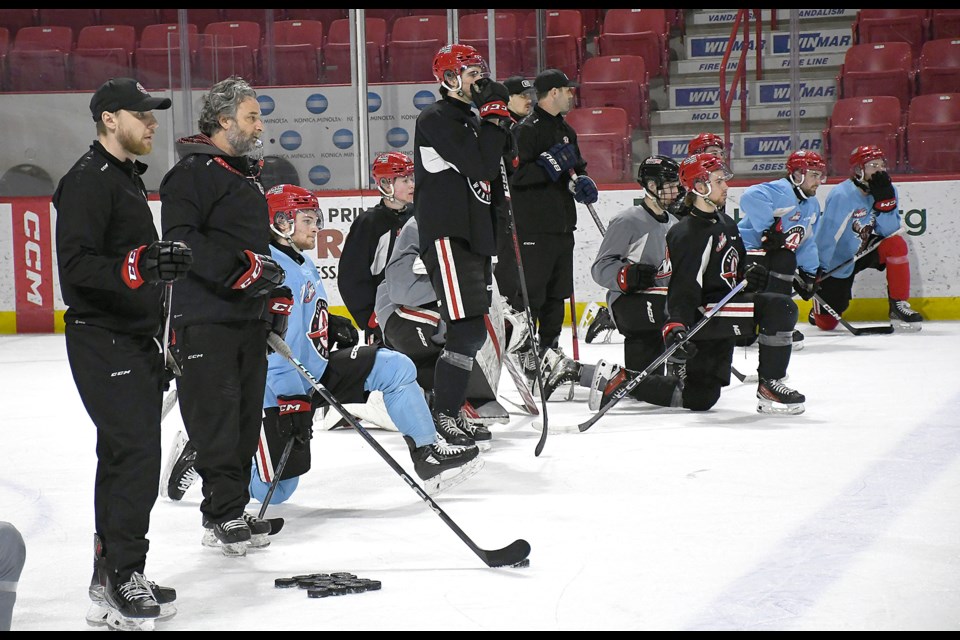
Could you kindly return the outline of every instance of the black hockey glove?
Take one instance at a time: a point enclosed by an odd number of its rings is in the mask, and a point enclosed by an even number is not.
[[[348,348],[358,344],[359,340],[359,333],[348,318],[332,314],[328,314],[328,342],[330,346],[339,349]]]
[[[510,96],[510,92],[504,84],[487,78],[481,78],[474,82],[471,93],[473,102],[477,106],[481,120],[493,117],[508,120],[508,124],[513,121],[507,106]]]
[[[761,247],[766,251],[772,251],[784,247],[787,235],[785,233],[774,228],[770,228],[762,232],[761,237]]]
[[[567,174],[571,168],[576,166],[578,159],[576,150],[571,143],[557,143],[547,151],[540,153],[535,162],[542,167],[552,182],[557,182],[561,176]]]
[[[302,445],[308,442],[312,437],[313,410],[310,397],[306,395],[294,395],[290,396],[277,396],[279,412],[278,430],[283,440],[288,440],[291,436],[295,438],[297,445]]]
[[[885,171],[880,171],[871,175],[868,181],[869,194],[874,197],[874,201],[873,208],[879,212],[886,213],[894,210],[897,206],[896,194],[888,173]]]
[[[575,200],[583,204],[592,204],[598,201],[598,190],[593,179],[585,175],[578,175],[575,179],[568,183],[568,188],[573,195]]]
[[[680,323],[669,323],[664,326],[662,331],[665,345],[668,349],[681,342],[686,340],[688,330],[686,326]],[[697,347],[692,341],[686,341],[682,345],[675,349],[671,356],[668,358],[668,362],[680,364],[684,363],[690,358],[694,357],[697,352]]]
[[[237,256],[242,265],[227,279],[227,285],[233,289],[242,291],[252,297],[258,297],[267,294],[284,283],[285,274],[281,266],[269,256],[258,254],[248,250],[244,250]]]
[[[822,269],[818,269],[816,274],[811,274],[799,268],[798,273],[798,277],[794,279],[793,284],[794,289],[799,296],[805,301],[809,300],[816,294],[820,287],[819,279],[822,274]]]
[[[620,290],[625,293],[629,293],[640,290],[644,290],[654,286],[658,268],[647,264],[638,263],[625,265],[619,271],[617,280]]]
[[[746,292],[755,292],[762,291],[767,285],[769,274],[768,269],[762,264],[754,262],[746,266],[744,270],[744,278],[747,282]]]
[[[122,280],[128,287],[135,290],[146,283],[167,282],[173,282],[185,276],[192,266],[192,251],[184,242],[158,240],[148,246],[144,245],[130,251],[125,258],[122,273]]]
[[[288,326],[289,317],[293,307],[293,295],[289,287],[282,286],[274,289],[270,294],[269,309],[271,325],[268,331],[277,335],[282,339],[285,339]],[[268,344],[268,354],[273,352],[273,350]]]

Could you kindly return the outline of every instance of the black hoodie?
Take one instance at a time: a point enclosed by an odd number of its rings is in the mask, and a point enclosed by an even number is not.
[[[163,178],[160,188],[162,230],[164,239],[183,241],[191,247],[194,262],[188,275],[173,286],[173,323],[177,326],[250,320],[264,317],[265,297],[254,298],[230,287],[248,264],[243,250],[269,256],[269,211],[262,187],[256,178],[258,166],[245,156],[229,156],[216,147],[207,136],[201,134],[177,140],[177,148],[182,158]]]

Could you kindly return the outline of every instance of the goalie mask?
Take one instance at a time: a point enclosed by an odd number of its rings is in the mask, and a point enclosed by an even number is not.
[[[319,202],[317,198],[311,191],[292,184],[282,184],[273,187],[267,191],[266,196],[269,212],[269,222],[271,230],[280,237],[289,241],[294,232],[297,213],[302,210],[313,212],[317,214],[317,226],[322,228],[322,218],[319,214]]]

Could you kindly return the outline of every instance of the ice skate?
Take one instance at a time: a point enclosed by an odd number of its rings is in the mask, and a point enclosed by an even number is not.
[[[889,317],[894,328],[901,331],[921,331],[923,318],[917,311],[913,310],[909,302],[905,300],[895,300],[889,297]]]
[[[423,482],[424,489],[428,495],[436,495],[463,482],[477,473],[483,466],[483,460],[479,455],[479,449],[474,446],[461,446],[449,444],[439,435],[433,443],[418,448],[411,437],[404,436],[414,464],[414,470]]]
[[[776,380],[760,378],[757,393],[758,402],[757,413],[778,414],[789,414],[793,415],[802,414],[805,410],[805,396],[797,391],[786,386],[782,378]]]
[[[451,416],[438,411],[433,414],[436,431],[446,442],[454,445],[465,446],[470,446],[476,443],[469,433],[467,426],[461,412],[456,416]]]
[[[484,423],[479,414],[468,400],[461,408],[460,415],[461,420],[457,425],[460,430],[464,431],[467,435],[481,451],[488,451],[491,447],[492,434]]]
[[[134,572],[126,582],[114,586],[108,579],[100,592],[102,601],[93,603],[86,619],[92,625],[103,625],[115,630],[132,631],[153,630],[155,620],[161,616],[161,607],[156,601],[146,579],[141,574]],[[99,611],[98,615],[92,615],[95,606]],[[93,596],[93,589],[91,588],[91,599]]]
[[[242,517],[250,530],[251,536],[248,545],[252,548],[264,548],[270,545],[270,541],[268,538],[272,531],[271,525],[268,521],[244,512]]]
[[[593,320],[589,325],[585,335],[585,339],[587,343],[609,343],[616,328],[608,308],[606,307],[599,307]]]
[[[794,330],[792,336],[792,350],[797,351],[802,350],[804,346],[804,341],[805,337],[803,333],[798,330]]]
[[[160,480],[160,495],[175,501],[181,500],[185,492],[195,483],[199,476],[195,469],[195,464],[198,452],[182,431],[178,431],[176,435]]]
[[[588,399],[588,409],[598,411],[609,402],[612,395],[620,388],[630,382],[625,370],[619,365],[601,359],[596,365]]]
[[[566,357],[559,351],[550,349],[547,353],[546,358],[549,371],[544,380],[544,399],[549,400],[558,387],[567,384],[571,384],[571,391],[579,382],[582,369],[582,365],[574,360]],[[568,394],[567,400],[571,399],[572,394]]]
[[[101,578],[99,567],[102,550],[102,545],[99,537],[95,532],[95,548],[93,572],[88,592],[91,603],[86,614],[85,619],[90,625],[97,626],[108,624],[108,617],[110,613],[110,605],[106,602],[104,594],[105,586],[105,579]],[[176,614],[177,610],[175,605],[176,593],[174,589],[160,586],[148,580],[140,574],[134,574],[141,576],[154,596],[154,600],[160,605],[159,619],[166,619]]]
[[[251,537],[251,531],[244,518],[240,517],[222,523],[216,524],[204,520],[204,534],[202,540],[203,547],[220,548],[223,555],[230,557],[242,557],[246,555]]]

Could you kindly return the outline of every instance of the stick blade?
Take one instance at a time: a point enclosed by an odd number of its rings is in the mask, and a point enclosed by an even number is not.
[[[523,539],[519,539],[501,549],[495,550],[481,550],[480,555],[484,562],[490,567],[496,567],[511,566],[521,562],[528,558],[531,551],[531,547],[529,543]]]
[[[885,335],[892,334],[896,331],[893,325],[883,325],[879,326],[856,327],[856,335]]]

